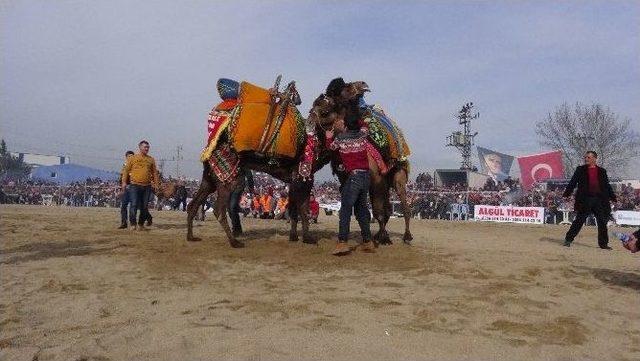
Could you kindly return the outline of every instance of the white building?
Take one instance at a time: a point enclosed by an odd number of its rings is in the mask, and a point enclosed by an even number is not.
[[[52,155],[47,155],[31,153],[26,153],[12,152],[11,155],[20,159],[25,163],[32,166],[46,166],[68,164],[70,163],[70,159],[68,156]]]

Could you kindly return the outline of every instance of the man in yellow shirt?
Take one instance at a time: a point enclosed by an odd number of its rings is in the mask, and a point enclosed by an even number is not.
[[[128,191],[130,202],[129,219],[131,227],[136,230],[136,214],[139,209],[140,213],[137,224],[137,229],[144,230],[144,225],[145,217],[148,212],[148,203],[151,196],[152,189],[159,189],[159,175],[154,158],[148,155],[150,145],[146,140],[142,140],[139,144],[139,153],[128,157],[122,173],[122,191]]]

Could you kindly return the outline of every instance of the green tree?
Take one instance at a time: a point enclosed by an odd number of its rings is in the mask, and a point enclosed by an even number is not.
[[[31,167],[23,162],[22,160],[17,157],[11,155],[7,148],[6,142],[3,138],[0,142],[0,177],[4,177],[8,176],[20,178],[28,176],[31,170]]]

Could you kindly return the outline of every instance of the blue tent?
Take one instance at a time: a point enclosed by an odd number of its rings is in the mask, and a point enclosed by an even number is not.
[[[117,181],[119,178],[119,173],[115,172],[102,170],[74,164],[61,164],[63,165],[41,166],[33,169],[31,175],[31,179],[53,182],[59,184],[67,184],[75,182],[83,182],[88,178],[99,178],[104,181]]]

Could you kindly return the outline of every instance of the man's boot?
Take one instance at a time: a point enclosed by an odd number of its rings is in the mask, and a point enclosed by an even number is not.
[[[128,227],[127,223],[123,222],[118,228],[119,229],[126,229]]]
[[[332,252],[332,255],[340,256],[349,254],[351,251],[351,249],[347,243],[348,242],[339,242],[341,241],[337,242],[336,246]]]
[[[376,253],[375,248],[372,241],[365,241],[367,242],[363,242],[358,248],[358,249],[360,252],[369,253]]]

